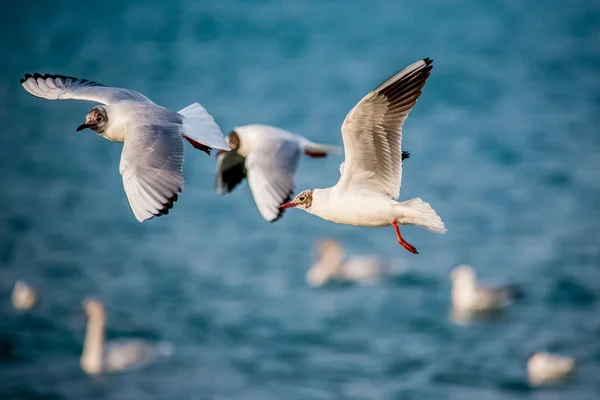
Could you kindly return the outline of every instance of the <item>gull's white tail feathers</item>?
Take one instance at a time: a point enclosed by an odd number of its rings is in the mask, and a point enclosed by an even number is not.
[[[204,107],[197,103],[194,103],[177,112],[183,117],[183,135],[201,144],[214,148],[226,150],[230,150],[224,138],[224,136],[220,128],[213,118]]]
[[[399,223],[404,224],[412,224],[443,234],[447,231],[441,218],[437,214],[435,210],[431,207],[429,203],[425,202],[420,198],[415,198],[402,202],[396,204],[397,207],[402,207],[402,215],[398,220]]]

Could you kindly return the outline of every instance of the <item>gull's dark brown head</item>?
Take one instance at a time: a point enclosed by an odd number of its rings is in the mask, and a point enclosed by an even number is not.
[[[310,210],[312,206],[314,189],[309,189],[311,190],[306,190],[298,194],[291,202],[285,203],[280,206],[281,209],[292,208],[297,208],[306,210]]]
[[[100,134],[104,132],[108,123],[108,116],[105,108],[101,106],[96,106],[87,114],[85,122],[75,130],[78,131],[88,128]]]
[[[240,140],[239,135],[234,131],[236,130],[232,130],[225,138],[226,143],[227,143],[230,148],[230,151],[237,151],[240,145]],[[217,153],[217,157],[223,154],[228,152],[228,150],[219,150]]]
[[[240,144],[240,139],[238,134],[233,129],[226,138],[227,143],[231,149],[232,150],[236,150],[239,148]]]

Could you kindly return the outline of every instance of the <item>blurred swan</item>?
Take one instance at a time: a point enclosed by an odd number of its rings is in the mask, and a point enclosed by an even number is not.
[[[531,385],[536,386],[560,381],[565,379],[573,370],[575,366],[575,359],[571,357],[567,357],[558,355],[554,355],[547,353],[537,353],[530,357],[527,364],[528,377]]]
[[[35,290],[24,282],[19,280],[15,282],[12,294],[11,300],[14,308],[18,310],[28,310],[32,308],[36,305],[37,301],[37,296]]]
[[[136,339],[104,343],[105,323],[106,316],[103,304],[95,299],[86,299],[83,305],[88,318],[87,328],[82,355],[80,360],[82,369],[89,374],[98,374],[102,372],[114,372],[146,365],[158,357],[168,356],[172,354],[172,346],[166,342],[155,344]]]
[[[342,281],[364,281],[373,280],[387,273],[387,264],[381,259],[377,257],[360,257],[344,258],[343,249],[339,243],[330,239],[326,239],[318,242],[316,251],[317,255],[317,261],[306,274],[306,280],[309,285],[315,287],[321,286],[331,279]]]
[[[509,286],[498,288],[478,287],[475,272],[472,267],[465,265],[460,265],[452,271],[451,275],[452,283],[452,302],[453,308],[457,315],[462,315],[472,313],[497,311],[511,304],[518,294],[518,289],[513,286]]]

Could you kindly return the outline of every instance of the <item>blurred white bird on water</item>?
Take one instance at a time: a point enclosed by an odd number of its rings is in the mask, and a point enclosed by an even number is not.
[[[572,357],[563,356],[544,352],[542,353],[537,353],[530,357],[527,364],[528,379],[532,386],[538,386],[560,382],[565,380],[573,371],[575,367],[575,359]]]
[[[34,289],[23,281],[19,280],[15,282],[12,293],[11,300],[13,307],[18,310],[24,311],[32,309],[37,303],[38,299],[37,295]]]
[[[329,239],[323,239],[318,242],[316,248],[317,261],[309,270],[306,275],[306,280],[309,285],[315,287],[321,286],[331,280],[335,280],[339,282],[358,282],[373,281],[387,274],[389,270],[389,266],[386,261],[378,257],[345,257],[343,249],[339,242]]]
[[[142,367],[161,357],[170,356],[173,352],[171,344],[166,342],[153,343],[139,339],[133,339],[114,341],[105,344],[105,328],[106,316],[104,305],[96,299],[86,299],[83,305],[88,318],[87,328],[80,363],[83,370],[89,374],[98,374],[104,372],[113,372]]]
[[[471,267],[467,265],[460,265],[451,272],[452,288],[451,293],[453,312],[453,316],[459,321],[478,314],[490,313],[499,311],[513,303],[520,293],[520,289],[515,286],[506,286],[495,288],[490,287],[478,286],[475,270]]]

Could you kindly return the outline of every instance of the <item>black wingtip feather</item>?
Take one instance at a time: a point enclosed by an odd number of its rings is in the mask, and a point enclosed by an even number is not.
[[[420,96],[422,87],[425,85],[425,81],[429,78],[432,67],[432,60],[428,59],[422,60],[426,62],[426,66],[417,69],[412,71],[406,75],[392,83],[386,86],[385,85],[391,78],[383,82],[375,91],[387,97],[391,104],[400,104],[405,99],[407,95],[417,94],[417,98]],[[416,88],[419,88],[418,92],[414,92]]]
[[[178,195],[176,192],[172,197],[167,200],[163,205],[164,207],[161,209],[156,211],[156,214],[153,215],[156,217],[166,215],[170,212],[168,211],[173,208],[174,204],[178,199]]]
[[[276,218],[268,222],[272,223],[280,219],[283,215],[285,211],[285,209],[281,209],[280,207],[278,214]],[[282,202],[281,204],[287,203],[288,202],[292,200],[293,192],[294,191],[291,191]]]
[[[398,74],[403,71],[397,72],[384,81],[378,86],[374,90],[374,92],[381,92],[386,95],[391,95],[390,91],[396,90],[400,89],[407,84],[410,84],[415,82],[414,78],[420,75],[424,76],[426,81],[427,77],[428,78],[433,67],[432,64],[433,60],[429,58],[425,58],[421,60],[426,63],[425,67],[416,70],[403,77],[400,81],[390,85],[385,89],[382,90],[382,87],[392,78]],[[389,93],[383,93],[387,91]]]
[[[402,151],[402,160],[404,160],[410,158],[410,152],[406,151]]]
[[[51,78],[54,79],[59,78],[65,80],[69,79],[81,85],[92,86],[103,86],[103,85],[94,81],[91,81],[87,79],[83,79],[70,76],[61,75],[57,74],[45,74],[43,75],[37,72],[33,74],[26,73],[23,78],[20,79],[20,84],[24,83],[27,79],[32,78],[36,79],[40,78],[45,79]]]
[[[26,73],[23,78],[20,79],[20,83],[22,84],[23,83],[28,79],[33,77],[33,75],[28,73]]]

